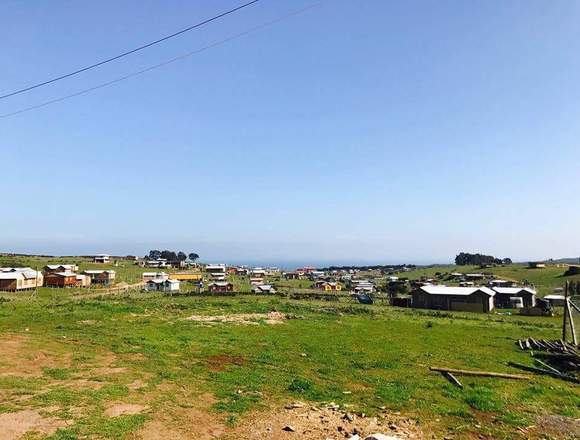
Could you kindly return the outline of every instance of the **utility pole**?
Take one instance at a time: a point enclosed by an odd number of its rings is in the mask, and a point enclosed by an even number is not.
[[[567,326],[568,312],[567,314],[568,306],[568,297],[569,281],[565,281],[564,292],[564,311],[563,315],[562,334],[562,340],[566,342],[567,330]]]

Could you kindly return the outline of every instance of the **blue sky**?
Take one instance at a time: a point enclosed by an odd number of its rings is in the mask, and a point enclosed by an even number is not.
[[[103,252],[141,254],[152,248],[195,250],[206,260],[235,261],[364,262],[449,262],[458,251],[478,251],[521,260],[580,255],[580,178],[580,26],[580,3],[567,1],[439,1],[327,0],[312,10],[177,63],[81,97],[0,120],[3,201],[0,218],[0,250],[62,254]],[[4,1],[0,7],[0,92],[8,92],[95,62],[165,35],[242,3],[234,0],[196,1],[120,1],[76,2],[57,0],[46,2]],[[66,81],[0,101],[2,114],[75,92],[172,58],[268,21],[312,3],[304,0],[263,0],[259,4],[210,25]]]

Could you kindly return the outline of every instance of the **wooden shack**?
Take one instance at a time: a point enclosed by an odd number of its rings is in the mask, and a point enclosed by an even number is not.
[[[75,287],[79,284],[77,278],[77,274],[70,272],[47,272],[44,277],[44,285],[47,287],[51,287],[66,288]]]
[[[470,312],[490,312],[495,308],[494,301],[495,291],[486,287],[461,287],[437,285],[428,285],[419,287],[412,292],[412,306],[416,308],[424,308],[442,310],[469,311]]]

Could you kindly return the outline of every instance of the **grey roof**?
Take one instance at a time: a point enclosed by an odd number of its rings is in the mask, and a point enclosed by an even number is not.
[[[453,295],[468,296],[479,291],[491,297],[495,296],[495,291],[486,287],[476,286],[478,287],[461,287],[438,285],[426,285],[419,288],[423,291],[428,294],[435,295]]]
[[[517,294],[523,291],[535,295],[536,291],[528,287],[493,287],[492,289],[498,293],[503,294],[508,294],[510,295]]]

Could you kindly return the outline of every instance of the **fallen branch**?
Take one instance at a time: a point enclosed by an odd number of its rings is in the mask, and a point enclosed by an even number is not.
[[[434,371],[469,376],[492,377],[504,378],[509,379],[530,380],[532,376],[524,375],[503,373],[489,372],[485,371],[469,370],[465,370],[448,368],[434,367],[430,367],[430,371]]]

